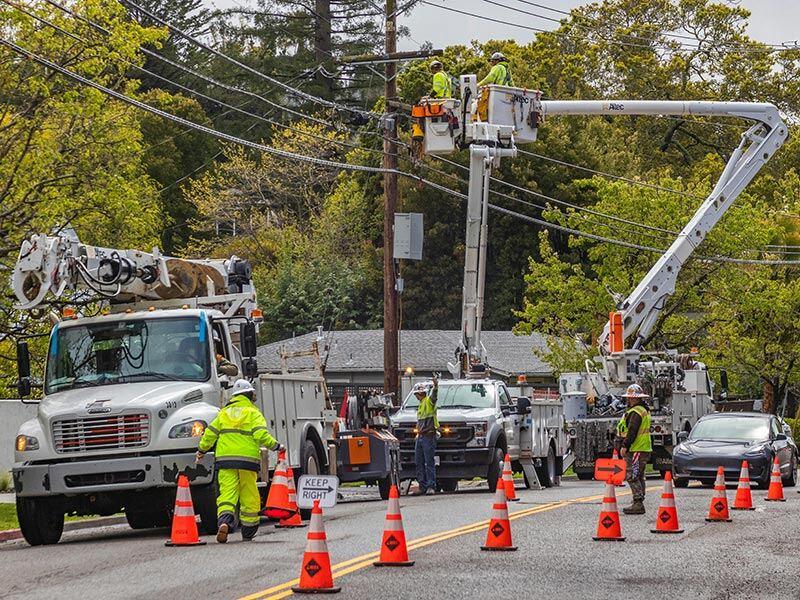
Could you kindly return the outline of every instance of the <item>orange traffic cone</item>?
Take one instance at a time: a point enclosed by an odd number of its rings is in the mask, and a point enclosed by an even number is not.
[[[749,466],[748,461],[742,461],[741,471],[734,503],[731,510],[755,510],[752,501],[749,473]]]
[[[265,513],[267,517],[275,519],[288,519],[292,514],[292,510],[290,505],[287,479],[286,474],[285,451],[279,452],[279,458],[270,487],[266,503],[266,508]]]
[[[512,545],[512,538],[505,493],[504,485],[497,485],[492,510],[492,516],[490,521],[485,545],[481,546],[481,550],[488,551],[516,551],[517,547]]]
[[[290,517],[280,520],[278,524],[275,525],[276,528],[301,528],[307,526],[302,521],[296,501],[296,490],[292,468],[288,467],[286,476],[287,480],[289,507],[294,511]]]
[[[414,561],[409,561],[405,535],[403,527],[399,501],[399,492],[397,486],[393,484],[390,489],[388,505],[379,561],[372,563],[376,566],[399,566],[408,567],[414,565]]]
[[[199,540],[198,530],[187,476],[184,474],[180,474],[178,480],[175,506],[170,539],[164,544],[167,546],[184,546],[203,545],[207,542]]]
[[[502,475],[502,479],[507,502],[519,501],[519,498],[516,498],[514,481],[510,463],[510,458],[509,454],[506,454],[504,460],[504,465]]]
[[[714,494],[710,503],[709,514],[705,521],[712,522],[718,521],[731,522],[732,520],[729,515],[728,504],[726,492],[724,473],[724,469],[721,465],[718,469],[714,487]]]
[[[617,449],[615,447],[612,452],[612,460],[620,460],[619,454]],[[615,484],[616,487],[625,487],[625,485],[624,481],[620,481],[620,482]]]
[[[592,539],[596,541],[625,541],[625,537],[622,537],[620,521],[615,494],[615,486],[611,483],[607,483],[598,522],[597,533]]]
[[[766,501],[774,501],[785,502],[786,500],[783,493],[783,488],[780,470],[780,462],[778,456],[776,455],[774,460],[768,493]]]
[[[313,507],[307,539],[307,544],[302,563],[299,585],[291,588],[294,593],[337,593],[341,591],[341,587],[334,587],[321,508],[319,506],[319,500],[315,500]]]
[[[661,534],[673,534],[682,533],[685,531],[679,527],[677,512],[674,497],[674,492],[671,471],[667,471],[665,475],[661,502],[656,519],[656,528],[651,530],[652,533]]]

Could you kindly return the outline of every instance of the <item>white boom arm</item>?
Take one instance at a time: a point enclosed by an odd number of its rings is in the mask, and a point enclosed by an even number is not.
[[[156,247],[149,253],[133,250],[112,249],[88,245],[66,236],[34,235],[23,243],[12,276],[12,287],[19,302],[17,309],[30,309],[42,303],[49,294],[58,299],[68,290],[88,292],[97,299],[108,299],[112,305],[133,306],[142,301],[163,307],[178,307],[185,303],[194,306],[215,306],[228,313],[249,317],[251,309],[255,307],[255,289],[252,283],[249,263],[235,256],[225,260],[196,260],[173,258],[162,255]]]

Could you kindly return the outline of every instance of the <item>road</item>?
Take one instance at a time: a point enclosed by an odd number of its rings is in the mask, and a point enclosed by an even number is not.
[[[512,553],[481,552],[493,497],[486,491],[469,491],[446,495],[401,499],[403,518],[414,567],[402,569],[372,568],[382,533],[386,504],[378,500],[342,503],[327,512],[325,521],[336,584],[342,586],[341,598],[453,598],[616,598],[659,599],[690,594],[693,599],[798,598],[796,575],[800,570],[797,544],[800,539],[800,496],[792,489],[786,489],[787,503],[765,503],[766,492],[753,490],[756,512],[733,512],[734,523],[705,523],[711,490],[698,487],[675,491],[683,535],[656,536],[650,533],[659,501],[661,481],[649,481],[646,516],[622,516],[624,543],[593,543],[603,488],[598,482],[566,481],[562,487],[538,491],[518,490],[521,501],[510,505],[514,542],[520,549]],[[164,548],[165,530],[133,531],[124,526],[68,533],[57,546],[31,548],[19,541],[0,544],[0,574],[5,598],[216,598],[282,598],[291,594],[289,587],[297,582],[307,529],[279,530],[264,526],[253,543],[240,543],[237,533],[227,545],[217,545],[211,537],[204,547]],[[630,501],[626,487],[620,492],[620,507]]]

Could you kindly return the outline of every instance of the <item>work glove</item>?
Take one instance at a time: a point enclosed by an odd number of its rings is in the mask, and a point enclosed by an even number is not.
[[[196,461],[194,462],[198,463],[202,462],[203,459],[205,455],[205,453],[198,450],[196,454]]]
[[[287,450],[286,446],[283,445],[279,443],[278,444],[275,450],[277,453],[284,452]]]

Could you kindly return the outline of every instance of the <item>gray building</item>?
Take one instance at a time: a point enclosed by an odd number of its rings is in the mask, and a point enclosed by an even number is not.
[[[345,389],[352,393],[364,388],[383,388],[383,330],[351,330],[331,332],[315,332],[262,346],[258,350],[259,369],[270,372],[279,372],[281,368],[280,353],[309,350],[313,341],[320,340],[320,349],[326,346],[329,350],[325,372],[333,397],[338,399]],[[525,375],[529,384],[545,387],[556,385],[551,367],[541,360],[533,351],[546,349],[546,338],[540,334],[518,336],[509,331],[483,331],[481,339],[488,353],[488,363],[494,376],[504,378],[513,384],[519,375]],[[455,352],[461,338],[460,332],[455,330],[408,330],[400,332],[400,361],[402,388],[406,389],[412,380],[431,377],[436,371],[448,377],[447,362],[455,362]],[[309,356],[290,360],[288,364],[291,371],[313,368],[313,361]]]

